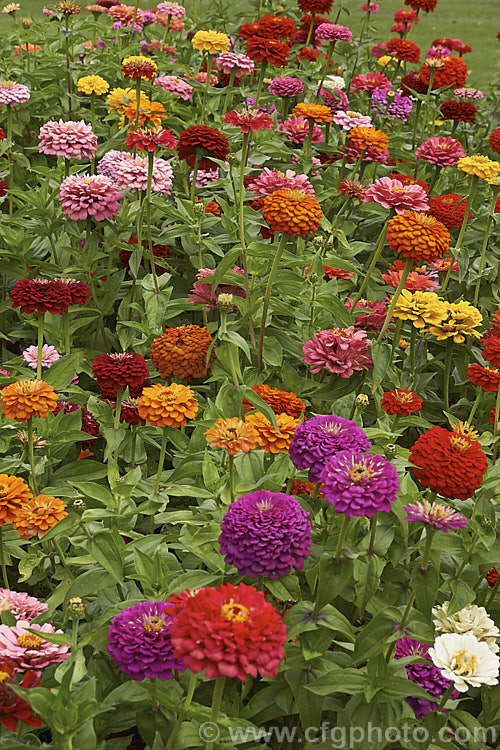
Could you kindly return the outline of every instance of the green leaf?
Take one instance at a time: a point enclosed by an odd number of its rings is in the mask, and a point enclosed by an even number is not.
[[[398,638],[401,635],[397,629],[401,618],[399,610],[393,607],[387,607],[380,612],[363,628],[356,638],[353,656],[354,663],[359,664],[364,662],[387,649],[388,645]]]
[[[337,669],[324,675],[304,686],[305,689],[317,695],[327,696],[337,693],[345,693],[349,695],[362,695],[367,679],[366,673],[361,670],[351,668]]]
[[[451,587],[453,594],[451,599],[448,605],[446,615],[452,615],[474,601],[476,597],[476,593],[472,587],[469,584],[462,580],[451,581]]]
[[[55,391],[62,390],[68,387],[71,383],[76,373],[79,369],[85,354],[81,351],[76,351],[69,355],[62,357],[54,363],[44,375],[44,380],[53,387]]]
[[[427,616],[429,616],[432,608],[436,602],[436,597],[439,586],[439,575],[437,571],[434,567],[430,566],[424,569],[419,566],[415,566],[412,570],[411,575],[411,586],[415,595],[418,608]]]
[[[249,362],[251,362],[251,356],[249,347],[246,341],[241,335],[234,331],[227,331],[224,333],[220,334],[219,339],[223,341],[227,341],[234,344],[244,352]]]

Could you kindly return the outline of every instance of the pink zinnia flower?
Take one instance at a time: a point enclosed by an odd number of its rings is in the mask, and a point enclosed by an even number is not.
[[[27,102],[30,98],[30,91],[28,87],[13,81],[8,80],[6,81],[0,81],[0,105],[5,104],[11,107],[17,106],[18,104]]]
[[[448,57],[452,55],[451,51],[448,47],[440,45],[432,45],[429,49],[426,55],[426,59],[428,58],[443,57]]]
[[[355,312],[362,311],[362,314],[357,314],[354,326],[356,328],[360,328],[366,331],[370,330],[376,333],[380,332],[385,321],[387,310],[387,306],[386,302],[378,300],[372,301],[361,299],[356,305]],[[354,299],[350,298],[345,301],[345,307],[351,310],[354,305]]]
[[[119,211],[119,202],[121,195],[114,182],[109,178],[102,175],[71,175],[63,181],[58,198],[63,213],[70,216],[71,220],[84,219],[91,215],[97,221],[113,218]]]
[[[373,127],[372,121],[370,117],[354,111],[346,111],[338,110],[332,117],[334,123],[341,126],[346,131],[351,129],[354,127]]]
[[[74,155],[78,161],[85,158],[91,159],[97,151],[97,136],[93,133],[92,126],[82,120],[78,122],[72,121],[65,122],[61,119],[57,121],[49,121],[40,127],[39,136],[39,151],[47,155],[60,156],[70,160]]]
[[[201,83],[206,83],[207,79],[207,72],[205,71],[201,71],[203,72],[200,72],[196,75],[194,80]],[[210,86],[216,86],[218,83],[218,79],[216,75],[211,73],[210,78]]]
[[[382,43],[377,43],[373,45],[370,49],[371,54],[376,57],[378,58],[388,54],[387,50],[387,46],[386,43],[380,42]]]
[[[282,123],[278,125],[278,131],[285,133],[291,142],[300,145],[304,143],[305,139],[309,132],[309,122],[307,118],[294,116],[289,118]],[[316,123],[314,123],[312,134],[312,143],[314,144],[321,143],[324,139],[323,133]]]
[[[239,127],[242,133],[256,132],[261,129],[270,130],[274,124],[272,119],[268,114],[261,112],[257,109],[242,109],[241,111],[233,110],[224,114],[223,122],[234,127]]]
[[[362,155],[362,161],[367,163],[376,162],[386,164],[390,162],[390,155],[388,149],[379,150],[371,145],[363,151],[358,143],[351,142],[340,149],[342,156],[345,152],[347,163],[356,163]]]
[[[161,87],[165,91],[171,92],[186,101],[192,99],[193,87],[181,78],[175,76],[165,75],[156,78],[155,79],[152,85]]]
[[[219,169],[217,166],[214,170],[205,171],[205,170],[197,170],[196,183],[196,187],[201,187],[210,184],[219,178]],[[192,182],[194,175],[194,171],[191,171],[190,176],[190,182]]]
[[[224,293],[244,298],[246,297],[245,290],[235,285],[218,285],[212,295],[212,285],[209,283],[194,283],[188,298],[194,304],[203,304],[207,311],[217,308],[219,295]],[[214,274],[216,269],[201,268],[195,277],[199,280],[204,279]],[[231,270],[239,275],[244,276],[244,270],[236,266]]]
[[[0,612],[10,611],[15,616],[17,620],[25,620],[30,621],[48,609],[48,604],[42,602],[24,592],[17,592],[4,588],[0,588]]]
[[[365,12],[368,10],[368,5],[369,7],[369,11],[370,13],[374,13],[378,12],[379,8],[379,4],[375,3],[364,3],[361,8],[362,11]]]
[[[147,189],[148,167],[148,158],[130,155],[128,159],[122,161],[117,165],[116,172],[116,181],[119,187],[124,189],[141,190],[145,191]],[[152,183],[151,187],[152,191],[162,194],[170,194],[172,188],[173,172],[172,168],[168,161],[160,158],[154,158],[153,162]]]
[[[292,97],[305,92],[305,88],[300,78],[287,76],[282,77],[275,77],[269,85],[268,89],[271,94],[282,97]]]
[[[311,367],[311,373],[318,373],[324,368],[333,373],[345,378],[351,377],[355,371],[370,370],[373,366],[370,347],[370,343],[364,330],[356,330],[354,326],[346,328],[337,328],[324,330],[317,333],[303,345],[303,361]]]
[[[255,66],[253,60],[246,55],[241,53],[236,53],[228,51],[219,55],[215,60],[215,63],[219,71],[224,74],[229,75],[234,68],[235,71],[235,77],[238,78],[251,75]]]
[[[484,94],[479,90],[473,88],[463,87],[454,91],[454,96],[461,99],[480,99],[484,97]]]
[[[97,167],[97,173],[107,176],[116,181],[116,171],[118,164],[125,159],[129,159],[130,155],[127,151],[109,150],[99,161]]]
[[[383,74],[379,72],[375,72],[373,73],[366,73],[360,74],[354,77],[351,82],[352,90],[360,90],[370,92],[381,89],[388,90],[392,88],[392,85],[389,79]]]
[[[156,7],[157,12],[172,16],[179,18],[184,18],[186,14],[186,9],[181,5],[176,3],[170,2],[160,2]]]
[[[325,23],[320,24],[315,31],[315,36],[316,40],[325,40],[329,42],[343,41],[352,42],[352,32],[348,27],[337,24]]]
[[[314,189],[306,175],[302,174],[298,175],[292,170],[288,170],[284,173],[265,167],[258,177],[254,179],[248,184],[248,189],[260,196],[265,196],[269,195],[273,192],[286,189],[304,192],[314,197],[315,193]]]
[[[18,620],[15,626],[0,625],[0,659],[11,659],[20,671],[31,670],[39,671],[52,664],[63,661],[69,657],[70,647],[66,645],[51,643],[43,639],[43,633],[51,634],[55,633],[62,634],[63,630],[56,630],[49,622],[43,625],[32,624],[27,620]],[[30,628],[39,632],[40,636],[27,632],[25,628]]]
[[[406,210],[411,210],[417,212],[425,212],[429,210],[428,199],[426,191],[419,184],[410,184],[404,185],[399,180],[388,177],[384,177],[377,179],[365,192],[363,202],[370,202],[374,201],[388,209],[395,209],[397,213],[402,213]]]
[[[460,141],[451,137],[431,137],[422,143],[417,149],[415,153],[417,158],[442,167],[447,166],[455,166],[460,158],[464,158],[465,154],[462,148]]]
[[[49,367],[61,357],[61,356],[55,347],[44,344],[42,348],[42,354],[41,363],[43,367]],[[38,346],[32,345],[23,352],[23,357],[32,369],[36,370],[37,366]]]
[[[433,292],[439,287],[439,277],[436,269],[432,268],[428,270],[424,268],[411,270],[403,287],[410,292],[421,291],[426,291]],[[386,284],[396,289],[400,282],[405,266],[405,262],[401,260],[397,260],[381,275]]]

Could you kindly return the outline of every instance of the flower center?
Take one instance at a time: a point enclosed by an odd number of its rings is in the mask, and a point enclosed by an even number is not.
[[[159,632],[163,630],[166,626],[165,617],[158,615],[145,615],[142,622],[144,630],[151,632]]]
[[[322,431],[327,433],[336,435],[340,433],[342,429],[341,425],[332,421],[333,422],[326,422],[326,423],[322,425]]]
[[[4,496],[8,494],[9,489],[8,485],[4,483],[0,483],[0,497],[6,497]]]
[[[450,446],[459,451],[463,451],[467,450],[470,446],[470,440],[465,436],[463,436],[455,433],[450,436],[449,440]]]
[[[479,433],[466,421],[460,421],[457,423],[453,424],[452,429],[454,433],[467,437],[473,440],[477,440],[479,437]]]
[[[473,654],[468,653],[466,649],[461,649],[452,656],[450,667],[455,674],[467,677],[471,676],[476,672],[478,664],[477,661],[477,657]]]
[[[285,190],[284,192],[286,197],[292,200],[299,202],[301,202],[308,197],[307,194],[301,191],[297,190]]]
[[[15,81],[0,81],[0,89],[9,90],[13,89],[15,85]]]
[[[0,671],[0,683],[4,683],[8,680],[10,676],[8,672],[2,671]]]
[[[115,360],[122,360],[130,358],[132,355],[129,353],[113,353],[109,354],[109,357]]]
[[[433,216],[429,216],[423,213],[415,213],[415,220],[420,224],[424,226],[430,227],[436,225],[436,220]]]
[[[395,398],[397,402],[402,404],[411,402],[413,399],[413,394],[411,393],[405,393],[398,391],[396,391]]]
[[[28,650],[40,650],[43,643],[43,639],[36,635],[29,633],[18,636],[17,641],[19,646]]]
[[[265,513],[269,511],[270,511],[273,506],[272,501],[269,499],[265,500],[262,500],[257,503],[256,508],[259,512]]]
[[[249,617],[249,611],[247,607],[236,602],[231,598],[228,603],[223,605],[221,608],[221,615],[229,621],[245,622]]]
[[[375,473],[373,469],[362,464],[353,464],[352,468],[348,472],[349,475],[354,484],[361,484],[372,477]]]

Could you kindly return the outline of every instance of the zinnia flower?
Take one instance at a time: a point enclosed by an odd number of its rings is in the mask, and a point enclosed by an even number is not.
[[[127,56],[122,62],[121,70],[125,77],[126,78],[130,78],[134,81],[140,78],[143,79],[152,80],[156,75],[158,68],[155,62],[151,58],[141,55],[137,56]]]
[[[347,137],[353,144],[357,144],[362,151],[366,150],[370,146],[379,151],[383,151],[387,148],[389,140],[388,136],[382,131],[374,128],[362,127],[354,127],[348,132]]]
[[[417,149],[415,153],[416,157],[441,167],[446,166],[455,166],[460,159],[466,156],[460,143],[457,139],[449,137],[431,137],[422,143]]]
[[[440,107],[441,116],[444,120],[449,119],[459,122],[467,122],[474,123],[476,119],[477,108],[472,103],[464,101],[449,100],[442,103]]]
[[[33,380],[21,380],[4,387],[0,394],[3,415],[8,419],[13,419],[20,422],[26,421],[33,416],[45,418],[56,408],[58,397],[51,385],[37,379]]]
[[[313,120],[317,123],[323,123],[321,122],[332,123],[332,115],[330,107],[323,105],[317,105],[317,104],[301,102],[295,106],[291,114],[296,117],[302,117]]]
[[[302,145],[309,133],[310,128],[308,120],[304,117],[291,117],[278,125],[278,131],[285,133],[291,142],[298,145]],[[324,135],[318,125],[314,122],[312,131],[311,142],[313,144],[321,143],[324,139]]]
[[[428,291],[433,292],[439,286],[438,272],[434,268],[417,270],[410,271],[403,287],[410,292],[421,291]],[[396,289],[400,283],[405,266],[405,261],[401,260],[395,260],[385,273],[380,274],[386,283]]]
[[[415,328],[419,329],[423,329],[427,326],[440,322],[447,314],[447,305],[436,293],[418,291],[412,292],[403,288],[394,308],[394,317],[404,320],[410,320]]]
[[[497,392],[500,384],[500,370],[495,368],[481,366],[483,365],[472,363],[467,370],[466,377],[474,384],[480,387],[485,392]]]
[[[226,564],[234,565],[241,576],[276,578],[290,573],[293,568],[300,570],[309,554],[312,543],[309,513],[303,510],[297,500],[292,496],[282,493],[260,490],[240,497],[229,506],[221,524],[221,533],[219,537],[220,551],[225,558]]]
[[[357,312],[362,310],[362,314],[357,314],[355,320],[354,327],[363,329],[365,331],[372,331],[379,333],[382,328],[385,321],[387,310],[387,306],[384,301],[376,300],[371,301],[360,299],[354,307],[354,299],[348,298],[345,302],[346,308],[350,310],[354,309]]]
[[[412,446],[409,458],[410,462],[414,464],[414,474],[423,486],[428,487],[434,492],[450,499],[460,499],[465,500],[472,496],[480,486],[487,467],[486,457],[478,442],[467,437],[447,430],[438,426],[434,426],[421,435]]]
[[[258,385],[252,386],[252,390],[264,401],[269,405],[275,414],[285,414],[298,419],[305,411],[306,407],[303,401],[293,392],[289,392],[276,388],[272,388],[267,385]],[[244,399],[243,404],[245,408],[254,408],[248,401]]]
[[[414,43],[408,40],[395,37],[388,41],[386,45],[388,53],[397,60],[406,62],[415,63],[419,61],[421,51],[419,47]]]
[[[222,448],[227,450],[228,454],[232,456],[240,452],[247,453],[258,448],[258,437],[257,433],[251,424],[238,418],[219,418],[215,423],[213,427],[208,429],[204,434],[207,441],[212,448]]]
[[[333,505],[336,513],[343,513],[348,517],[361,516],[372,517],[377,512],[391,512],[391,503],[395,501],[400,487],[397,471],[392,464],[380,455],[364,454],[358,451],[343,450],[332,457],[325,464],[321,477],[323,494],[328,503]]]
[[[242,133],[256,132],[261,129],[270,130],[274,123],[270,116],[255,109],[244,109],[240,111],[232,110],[224,115],[224,122],[234,127],[239,127]]]
[[[213,588],[203,588],[187,599],[184,606],[176,616],[172,625],[171,636],[176,656],[183,658],[185,666],[193,672],[198,673],[205,670],[206,679],[215,679],[222,675],[246,681],[248,676],[275,676],[279,665],[284,657],[283,645],[286,641],[286,628],[281,618],[273,606],[267,602],[262,592],[242,583],[237,586],[230,583]]]
[[[106,94],[109,90],[109,85],[105,79],[97,75],[88,75],[77,80],[77,89],[82,93],[88,95],[94,94],[99,95]]]
[[[30,621],[39,615],[48,610],[48,604],[40,601],[24,592],[17,592],[4,588],[0,588],[0,612],[8,611],[12,613],[17,620],[26,620]]]
[[[173,620],[173,607],[164,601],[140,602],[123,610],[114,616],[109,628],[107,650],[121,671],[136,681],[159,678],[164,681],[172,678],[173,670],[184,671],[183,660],[174,656],[174,650],[171,640],[171,627]]]
[[[153,85],[161,87],[165,91],[172,93],[185,101],[191,100],[193,93],[193,87],[181,78],[175,76],[163,75],[156,78]]]
[[[48,155],[61,156],[70,160],[74,155],[77,160],[93,158],[97,150],[97,136],[93,133],[92,126],[82,120],[78,122],[70,121],[65,122],[61,119],[57,121],[49,121],[40,127],[39,136],[39,151]]]
[[[450,603],[449,601],[445,601],[442,606],[437,606],[432,609],[434,627],[437,633],[471,633],[480,641],[485,642],[493,653],[497,653],[500,650],[496,640],[500,637],[500,631],[493,620],[489,617],[488,613],[484,607],[479,607],[474,604],[470,604],[458,611],[450,615],[446,614]]]
[[[175,383],[166,387],[159,384],[144,388],[138,403],[138,415],[153,426],[162,427],[168,426],[176,428],[186,424],[188,419],[194,419],[198,412],[198,405],[194,393],[189,387]]]
[[[319,13],[329,13],[331,9],[333,4],[333,0],[298,0],[297,4],[300,10],[305,13],[310,13],[314,14]]]
[[[290,48],[288,44],[274,39],[268,39],[258,36],[254,36],[246,41],[246,53],[248,57],[257,62],[264,62],[275,67],[283,67],[287,65],[288,60],[290,53]]]
[[[446,303],[446,315],[439,321],[429,326],[428,331],[439,340],[444,340],[450,338],[456,343],[464,343],[466,335],[471,335],[480,339],[480,333],[475,329],[482,323],[482,316],[478,309],[465,300],[457,303]]]
[[[208,350],[212,343],[212,337],[207,328],[191,325],[184,325],[174,328],[168,328],[158,337],[151,342],[151,357],[153,364],[158,370],[162,378],[187,378],[188,382],[195,378],[201,378],[206,377],[211,363],[216,354],[213,347],[209,362],[206,362]]]
[[[413,108],[413,103],[410,97],[391,91],[381,89],[373,92],[371,102],[372,108],[377,114],[392,117],[399,119],[403,122],[407,122]]]
[[[223,53],[227,52],[231,45],[229,37],[223,33],[210,30],[209,31],[199,30],[194,35],[191,41],[194,49],[204,52],[208,52],[208,54],[212,55],[218,52]]]
[[[363,115],[358,112],[349,110],[345,111],[338,109],[332,117],[333,122],[347,131],[355,127],[373,127],[371,118],[367,115]]]
[[[497,685],[500,660],[496,654],[492,653],[487,644],[478,640],[472,633],[459,634],[455,633],[447,633],[436,638],[433,648],[428,650],[434,664],[440,669],[443,676],[453,682],[456,690],[460,692],[465,692],[471,687],[479,687],[483,684],[490,685]]]
[[[383,177],[378,179],[365,191],[363,201],[368,202],[375,201],[385,208],[389,209],[393,208],[399,214],[403,213],[407,210],[418,211],[428,211],[428,199],[425,190],[420,186],[415,184],[403,185],[399,180],[388,177]]]
[[[485,180],[489,180],[496,177],[500,171],[500,163],[491,160],[486,156],[477,154],[472,156],[459,159],[457,163],[457,169],[469,175],[479,177]]]
[[[384,393],[381,402],[381,408],[387,413],[391,415],[396,415],[407,416],[421,410],[423,402],[413,391],[398,388]]]
[[[489,144],[493,151],[500,153],[500,128],[496,128],[490,133],[489,140]]]
[[[271,230],[285,233],[289,235],[305,236],[316,231],[319,227],[322,216],[322,210],[316,198],[299,190],[278,190],[265,197],[263,201],[262,212]]]
[[[468,519],[450,507],[434,502],[424,500],[412,503],[402,507],[407,511],[408,515],[405,520],[411,522],[422,522],[431,527],[446,533],[452,530],[468,527]]]
[[[102,354],[95,358],[92,364],[92,371],[101,392],[101,397],[116,400],[118,390],[128,388],[131,397],[136,397],[140,395],[147,379],[149,374],[146,362],[143,356],[137,353],[127,352],[121,353]]]
[[[217,130],[207,126],[201,125],[195,125],[189,127],[181,132],[178,143],[178,155],[180,159],[185,159],[190,166],[194,167],[197,160],[199,169],[208,170],[214,169],[218,166],[211,160],[215,158],[224,161],[229,151],[229,145],[226,137]]]
[[[282,77],[275,77],[269,85],[268,89],[270,93],[276,96],[287,97],[293,97],[305,92],[304,86],[300,78],[287,76]]]
[[[299,425],[296,429],[289,450],[289,455],[296,468],[300,470],[309,469],[309,481],[320,481],[322,470],[327,460],[341,451],[369,451],[371,444],[363,430],[353,421],[334,415],[320,415],[307,420]]]
[[[116,167],[116,175],[115,180],[119,188],[126,189],[146,191],[148,182],[148,157],[135,156],[129,155],[129,159],[124,159],[119,162]],[[162,195],[171,193],[173,178],[173,171],[169,162],[161,158],[153,157],[153,166],[152,173],[151,190]]]
[[[267,453],[271,453],[275,454],[288,452],[295,430],[299,423],[299,420],[285,413],[276,415],[276,421],[279,431],[271,423],[262,413],[257,412],[248,415],[246,418],[247,423],[252,426],[257,434],[259,446]]]
[[[160,145],[172,150],[177,146],[177,140],[173,133],[168,129],[163,129],[157,130],[140,128],[129,133],[127,137],[126,146],[129,151],[135,148],[139,151],[144,150],[151,153],[156,151]]]
[[[15,732],[18,726],[18,720],[32,727],[37,728],[42,725],[42,720],[33,714],[31,706],[22,698],[16,694],[9,684],[16,684],[16,670],[14,662],[9,659],[0,661],[0,672],[2,675],[2,682],[0,685],[0,722],[9,732]],[[26,689],[39,686],[38,672],[30,670],[23,675],[22,680],[18,683],[19,687]]]
[[[42,348],[41,357],[41,363],[42,367],[49,367],[57,361],[61,356],[55,347],[44,344]],[[33,345],[27,348],[23,353],[23,358],[33,370],[36,370],[38,358],[38,346]]]
[[[30,98],[30,91],[27,86],[8,80],[0,81],[0,109],[3,103],[10,107],[14,107],[21,103],[26,103]]]
[[[373,73],[365,73],[359,74],[352,79],[351,84],[351,88],[355,91],[359,90],[368,92],[372,92],[380,89],[387,90],[391,89],[391,82],[384,74],[377,71]]]
[[[220,72],[226,75],[230,75],[233,69],[235,72],[235,78],[238,78],[251,75],[255,67],[253,60],[246,55],[240,53],[226,52],[219,55],[215,60],[215,64]]]
[[[21,478],[4,474],[0,474],[0,527],[5,523],[11,524],[15,519],[17,511],[22,505],[32,498],[32,495],[29,487]]]
[[[41,494],[28,500],[17,510],[13,525],[22,539],[26,540],[36,535],[40,539],[59,521],[68,515],[65,511],[66,505],[61,499]]]
[[[354,326],[346,328],[337,328],[324,330],[317,333],[303,345],[303,361],[311,367],[310,371],[314,374],[325,368],[330,372],[337,374],[344,378],[351,377],[355,371],[363,371],[373,368],[370,345],[364,330],[356,330]]]
[[[51,643],[43,638],[43,634],[62,634],[63,630],[56,630],[51,623],[40,625],[24,620],[18,620],[15,626],[0,624],[0,659],[11,660],[19,671],[32,670],[39,671],[52,664],[64,661],[70,656],[70,649],[69,645]],[[40,635],[27,632],[27,628],[36,630]]]
[[[19,307],[21,313],[26,313],[30,314],[36,311],[41,315],[47,312],[54,314],[62,314],[67,311],[72,301],[70,290],[61,280],[55,279],[22,279],[15,284],[10,293],[10,296],[13,308]]]
[[[61,185],[58,199],[61,204],[62,212],[74,220],[92,217],[97,221],[113,218],[119,212],[119,201],[122,195],[112,180],[102,175],[85,175],[71,175],[66,178]]]
[[[352,42],[352,32],[348,27],[337,24],[327,23],[321,23],[315,30],[315,38],[317,39],[324,40],[330,43],[338,41],[343,41]]]
[[[297,174],[292,170],[286,170],[285,173],[265,167],[257,177],[250,178],[247,188],[259,196],[265,196],[280,190],[288,190],[304,192],[314,197],[316,193],[306,174]]]
[[[465,197],[452,193],[441,195],[429,199],[429,213],[449,229],[461,227],[465,215],[467,202]],[[472,213],[469,211],[467,222],[471,222]]]
[[[389,222],[387,232],[387,242],[393,251],[399,253],[406,259],[410,259],[416,262],[431,262],[443,257],[448,252],[450,244],[450,236],[447,228],[433,217],[426,214],[406,210],[400,215],[394,216]]]
[[[432,85],[432,89],[445,88],[449,89],[451,88],[456,89],[464,86],[469,71],[465,62],[462,57],[452,57],[440,57],[440,65],[434,72]],[[430,71],[432,68],[429,64],[429,59],[427,59],[422,66],[419,77],[427,88],[430,81]]]

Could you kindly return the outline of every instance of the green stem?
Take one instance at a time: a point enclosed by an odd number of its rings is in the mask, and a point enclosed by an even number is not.
[[[426,125],[427,113],[430,96],[432,90],[432,86],[435,73],[437,69],[431,68],[429,70],[429,81],[428,88],[426,93],[426,97],[423,104],[422,121],[422,126],[420,138],[420,143],[422,143],[424,136]]]
[[[380,344],[390,322],[398,299],[403,289],[413,264],[412,259],[407,259],[401,278],[393,296],[389,307],[387,311],[385,321],[377,339],[377,344]]]
[[[219,676],[216,680],[213,694],[211,714],[211,723],[216,724],[221,706],[226,677],[224,676]],[[207,741],[206,746],[206,750],[213,750],[215,739]]]
[[[374,550],[374,545],[376,530],[378,513],[375,511],[371,524],[371,532],[368,550],[367,552],[367,556],[369,559],[372,555]]]
[[[433,539],[436,531],[435,529],[427,528],[425,543],[424,549],[422,555],[422,559],[420,567],[423,569],[427,568],[431,550],[432,544]]]
[[[260,67],[258,83],[254,107],[257,108],[259,102],[262,89],[263,81],[266,71],[267,65],[267,61],[265,60],[261,62],[261,67]]]
[[[70,338],[69,314],[70,312],[67,311],[63,313],[63,320],[64,342],[64,350],[66,355],[70,354],[71,345]]]
[[[66,558],[57,539],[54,537],[52,540],[53,544],[58,555],[59,555],[60,561],[64,569],[68,576],[72,581],[73,577],[73,574],[66,560]]]
[[[230,500],[232,504],[234,501],[234,458],[232,454],[228,454],[229,485],[230,495]]]
[[[156,479],[154,490],[154,495],[158,495],[161,479],[166,451],[167,444],[168,438],[168,428],[164,426],[163,430],[161,446],[160,450],[160,454]]]
[[[213,63],[213,56],[208,53],[207,66],[207,74],[205,86],[202,103],[202,123],[205,119],[206,114],[205,110],[208,92],[210,85],[210,80]]]
[[[485,607],[488,611],[491,605],[492,604],[497,592],[500,585],[500,576],[495,583],[490,595],[487,600],[485,606]],[[1,532],[1,526],[0,528],[0,534]],[[0,541],[1,543],[1,539],[0,537]]]
[[[447,690],[442,697],[437,709],[438,713],[443,711],[448,700],[455,688],[454,682]]]
[[[485,263],[485,258],[490,235],[495,206],[498,193],[498,191],[494,189],[491,201],[483,241],[480,259],[480,263],[478,272],[478,276],[475,289],[473,305],[477,307],[481,283],[481,279]]]
[[[495,439],[498,435],[498,424],[500,412],[500,387],[497,391],[496,401],[495,404],[494,426],[493,433]],[[498,441],[495,441],[493,449],[492,461],[494,465],[496,461],[498,449]]]
[[[312,13],[311,17],[311,21],[305,46],[307,48],[309,44],[312,37],[312,35],[314,27],[315,17],[316,13]]]
[[[444,401],[445,409],[448,413],[450,409],[449,389],[450,383],[451,370],[453,347],[453,339],[449,338],[446,342],[445,367],[444,365]]]
[[[77,618],[74,618],[72,624],[71,641],[71,645],[72,651],[76,650],[78,646],[78,628],[79,622]],[[56,549],[57,551],[57,547],[56,545]]]
[[[478,407],[482,397],[482,393],[483,393],[482,389],[478,389],[478,391],[475,400],[473,404],[467,420],[469,424],[472,424],[472,420]]]
[[[12,108],[8,105],[6,105],[7,109],[7,137],[8,143],[7,156],[9,167],[8,203],[9,209],[9,216],[12,216],[13,210],[13,197],[12,192],[14,185],[14,176],[12,150],[13,129],[12,118]]]
[[[148,173],[147,180],[146,203],[147,230],[148,246],[151,268],[155,290],[155,294],[159,295],[159,289],[157,276],[156,272],[151,230],[151,198],[152,182],[154,162],[154,154],[150,152],[148,154]]]
[[[469,210],[472,206],[474,199],[479,179],[478,175],[473,175],[469,192],[466,203],[464,216],[458,238],[453,253],[451,253],[451,259],[450,266],[443,284],[440,291],[444,292],[448,285],[450,278],[454,260],[457,256],[459,250],[460,250],[466,227]]]
[[[191,185],[191,200],[194,204],[196,195],[196,187],[198,168],[199,160],[199,156],[197,152],[196,152],[194,165],[193,170],[193,175]]]
[[[229,90],[226,95],[223,104],[222,113],[226,113],[228,111],[229,103],[230,99],[233,94],[232,87],[233,89],[236,70],[236,68],[232,68],[230,72],[230,76],[228,86]]]
[[[278,270],[279,265],[282,255],[287,243],[288,237],[287,233],[282,233],[273,261],[269,275],[264,297],[263,311],[258,348],[258,373],[260,374],[262,370],[263,360],[263,347],[268,309],[269,307],[273,283]]]
[[[316,103],[319,97],[321,89],[331,60],[336,42],[334,41],[329,43],[329,47],[327,57],[324,64],[319,85],[317,89],[315,99]]]
[[[44,327],[44,313],[38,313],[38,325],[37,348],[37,379],[41,381],[42,375],[42,351],[43,347]]]
[[[400,333],[402,325],[402,320],[397,318],[393,334],[392,346],[391,351],[391,357],[389,367],[392,367],[392,365],[394,358],[396,348],[399,344],[400,338]]]
[[[28,448],[29,458],[31,470],[31,476],[33,488],[35,494],[37,497],[39,493],[36,476],[34,454],[34,438],[33,429],[32,418],[27,419],[28,444]]]
[[[141,79],[139,76],[136,80],[136,115],[135,119],[134,128],[136,131],[139,127],[140,106],[141,94]]]
[[[416,337],[417,329],[412,325],[410,336],[410,371],[413,376],[415,374],[416,364]]]
[[[176,723],[163,750],[172,750],[173,745],[181,725],[191,704],[196,687],[197,679],[197,673],[191,673],[187,693],[183,703],[181,711],[178,716]]]
[[[381,230],[374,249],[371,260],[358,293],[353,304],[353,309],[356,307],[368,285],[372,273],[375,268],[383,249],[385,241],[387,227],[390,217],[388,217]]]
[[[134,31],[135,23],[137,17],[139,2],[139,0],[136,0],[134,11],[134,13],[131,24],[130,31],[131,35]]]
[[[116,395],[116,400],[113,429],[118,430],[120,425],[121,407],[123,396],[123,392],[124,392],[122,388],[118,388]]]
[[[399,632],[404,633],[405,627],[415,600],[415,595],[416,594],[412,593],[409,599],[398,628]],[[386,662],[389,663],[391,657],[396,645],[396,640],[390,646],[387,653],[386,658]]]
[[[5,555],[3,537],[3,524],[0,528],[0,562],[3,582],[4,588],[9,589],[9,584],[5,559]]]
[[[243,137],[239,181],[239,192],[238,196],[239,216],[239,228],[241,248],[241,259],[244,272],[245,290],[248,314],[248,322],[250,335],[253,347],[256,347],[256,343],[254,323],[251,308],[252,307],[248,272],[248,264],[246,250],[246,242],[244,220],[244,199],[245,189],[244,185],[245,169],[248,155],[250,140],[250,135],[244,133]]]
[[[137,425],[131,425],[131,453],[130,468],[132,469],[136,467],[135,460],[136,454],[137,432]]]
[[[167,16],[167,20],[163,37],[162,43],[162,47],[161,51],[163,52],[166,44],[166,40],[168,35],[170,24],[171,19],[171,15],[169,13]]]
[[[339,561],[341,558],[343,547],[344,542],[350,521],[350,517],[344,516],[337,543],[334,555],[334,560]]]

